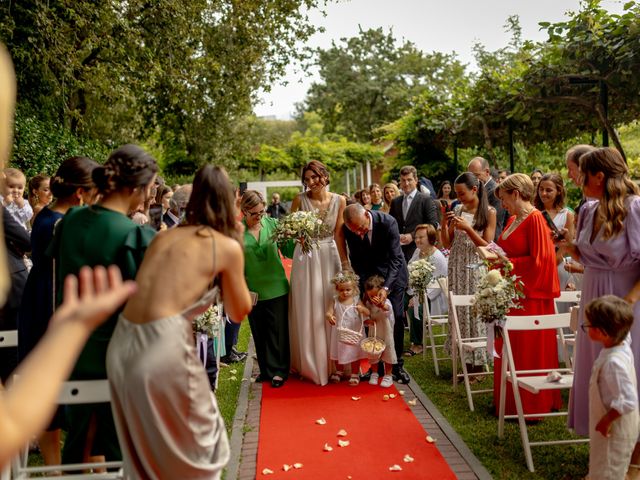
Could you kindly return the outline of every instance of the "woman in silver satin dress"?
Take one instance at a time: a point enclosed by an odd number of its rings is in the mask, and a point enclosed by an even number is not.
[[[225,309],[231,318],[243,319],[251,309],[250,295],[244,279],[244,261],[240,230],[236,224],[233,194],[225,171],[207,164],[196,175],[186,215],[186,223],[176,228],[159,233],[147,251],[137,276],[138,290],[126,305],[112,338],[107,355],[107,368],[112,396],[112,406],[123,457],[125,479],[218,479],[229,458],[229,449],[226,431],[205,371],[196,351],[192,332],[191,317],[205,310],[220,290]],[[214,279],[216,285],[208,291]]]

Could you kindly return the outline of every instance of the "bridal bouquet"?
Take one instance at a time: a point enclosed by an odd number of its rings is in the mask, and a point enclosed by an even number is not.
[[[432,280],[433,274],[435,270],[434,264],[425,258],[411,263],[408,265],[409,277],[409,287],[422,299],[427,287]]]
[[[281,219],[276,228],[274,234],[273,239],[278,245],[282,245],[291,239],[295,240],[300,246],[303,255],[310,255],[314,245],[317,245],[317,241],[326,228],[323,220],[316,211],[305,211],[299,210],[288,215]]]
[[[504,275],[497,269],[489,270],[479,281],[476,292],[472,301],[472,313],[480,317],[484,322],[493,324],[500,327],[506,316],[507,311],[514,308],[521,308],[517,303],[517,299],[523,297],[522,289],[523,283],[514,275],[512,275],[513,265],[508,261],[503,268]]]

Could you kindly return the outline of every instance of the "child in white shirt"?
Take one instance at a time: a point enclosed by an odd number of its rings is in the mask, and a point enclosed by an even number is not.
[[[24,198],[24,192],[26,184],[26,177],[20,170],[13,168],[4,168],[5,180],[2,193],[2,204],[18,223],[25,227],[29,231],[30,221],[33,215],[33,211],[31,206]]]
[[[624,479],[640,430],[640,423],[638,407],[637,382],[633,355],[630,345],[629,332],[634,319],[632,307],[621,298],[611,295],[607,295],[591,301],[585,308],[585,321],[582,327],[588,334],[592,341],[602,343],[603,347],[592,368],[589,390],[589,427],[590,437],[589,480],[606,480]]]
[[[381,276],[375,275],[366,280],[364,286],[365,291],[364,304],[370,311],[370,318],[367,323],[375,326],[376,337],[382,339],[385,343],[385,348],[381,355],[381,359],[384,363],[384,376],[379,386],[386,388],[390,387],[393,383],[391,371],[393,365],[397,363],[393,336],[394,320],[393,309],[391,303],[388,299],[384,302],[380,302],[379,292],[384,286],[384,280]],[[371,366],[372,372],[369,383],[373,385],[377,385],[379,380],[378,367],[378,361],[371,361]]]
[[[364,357],[358,340],[353,343],[342,341],[340,337],[339,328],[345,328],[355,332],[363,331],[363,324],[361,316],[368,317],[369,312],[359,299],[358,276],[349,271],[337,273],[332,280],[336,290],[336,295],[333,304],[326,313],[327,321],[331,324],[330,343],[330,359],[334,363],[335,371],[330,377],[330,381],[334,383],[340,382],[345,365],[351,364],[351,373],[348,384],[356,387],[359,383],[360,360]]]

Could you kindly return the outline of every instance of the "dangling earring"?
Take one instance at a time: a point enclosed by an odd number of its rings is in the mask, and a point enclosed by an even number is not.
[[[39,195],[37,193],[34,195],[35,199],[35,203],[38,204],[40,203]]]

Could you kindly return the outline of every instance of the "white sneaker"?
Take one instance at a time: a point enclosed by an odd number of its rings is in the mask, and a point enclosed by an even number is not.
[[[369,384],[372,385],[378,385],[379,375],[378,373],[371,373],[370,379],[369,380]]]
[[[384,375],[382,380],[380,384],[380,386],[384,388],[388,388],[392,386],[393,382],[393,380],[392,375]]]

